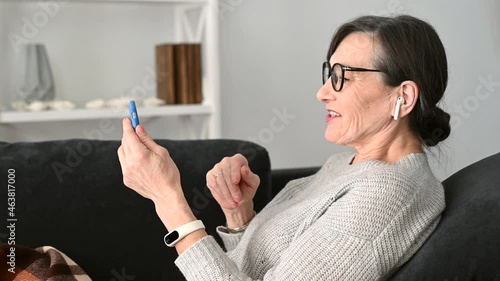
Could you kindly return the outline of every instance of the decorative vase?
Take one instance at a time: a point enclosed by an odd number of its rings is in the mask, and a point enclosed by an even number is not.
[[[17,86],[19,99],[28,103],[35,101],[47,101],[54,100],[55,96],[55,88],[52,71],[46,49],[43,44],[26,44],[20,47],[20,54],[18,68],[18,77]]]

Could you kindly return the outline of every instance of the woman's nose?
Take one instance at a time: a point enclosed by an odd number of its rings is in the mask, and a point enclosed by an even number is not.
[[[330,79],[332,78],[330,78],[322,85],[324,86],[320,87],[316,95],[317,99],[321,102],[326,103],[331,100],[335,99],[334,95],[334,91],[331,84]]]

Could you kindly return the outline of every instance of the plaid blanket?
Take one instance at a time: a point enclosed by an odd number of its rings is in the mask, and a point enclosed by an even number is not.
[[[0,280],[5,281],[9,280],[20,281],[39,281],[44,280],[51,281],[87,281],[91,280],[87,274],[72,260],[63,253],[52,247],[48,246],[41,247],[34,249],[19,245],[11,246],[5,243],[0,243]],[[11,248],[15,249],[13,252]]]

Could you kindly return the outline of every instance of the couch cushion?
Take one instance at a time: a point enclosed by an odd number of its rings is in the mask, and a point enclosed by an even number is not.
[[[418,252],[395,275],[392,280],[448,280],[452,281],[473,280],[500,280],[500,152],[473,164],[459,171],[444,181],[446,200],[446,207],[440,223],[434,232]]]
[[[182,276],[173,262],[177,256],[176,251],[165,246],[163,240],[166,230],[156,214],[153,203],[123,185],[121,170],[117,155],[119,141],[93,141],[81,140],[54,141],[34,143],[0,143],[0,180],[6,184],[8,169],[15,169],[16,204],[15,215],[17,219],[15,234],[17,244],[35,248],[44,245],[54,246],[69,256],[86,271],[93,280],[131,280],[132,276],[137,280],[183,280]],[[249,159],[250,168],[261,177],[261,185],[254,200],[256,210],[260,210],[270,199],[270,162],[267,150],[250,142],[230,140],[206,140],[184,141],[156,140],[159,144],[167,148],[179,168],[185,196],[198,218],[204,221],[208,233],[219,239],[215,232],[216,226],[224,223],[224,216],[205,185],[205,173],[224,157],[240,152]],[[2,184],[0,198],[7,198],[7,187]],[[3,209],[0,218],[5,223],[7,214]]]

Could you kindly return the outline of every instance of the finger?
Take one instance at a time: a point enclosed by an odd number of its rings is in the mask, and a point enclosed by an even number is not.
[[[226,182],[226,184],[229,188],[231,195],[232,199],[236,202],[240,202],[242,198],[241,192],[239,187],[237,183],[238,183],[241,176],[240,175],[240,169],[239,164],[238,162],[230,161],[229,166],[224,169],[224,178]],[[233,158],[230,160],[234,160]]]
[[[234,168],[238,170],[233,174],[237,175],[233,180],[234,183],[239,183],[241,180],[241,167],[244,166],[248,166],[248,160],[242,154],[238,153],[237,155],[236,153],[233,157],[238,164],[238,165]]]
[[[136,133],[140,141],[149,149],[157,154],[161,154],[161,153],[164,148],[158,145],[146,131],[143,125],[138,125],[136,128]]]
[[[124,118],[122,122],[123,128],[122,146],[124,146],[124,153],[128,153],[132,151],[137,151],[136,149],[139,147],[144,147],[144,146],[138,137],[132,126],[132,124],[129,118]]]
[[[260,177],[251,171],[249,167],[247,166],[242,166],[241,168],[242,180],[249,186],[255,189],[259,186],[260,182]]]
[[[209,190],[214,198],[217,202],[224,202],[225,200],[222,196],[218,191],[218,187],[215,186],[207,183],[207,185],[206,185]]]
[[[206,175],[206,179],[207,187],[212,190],[216,190],[218,189],[218,185],[216,180],[215,173],[214,169],[208,171]]]
[[[228,201],[231,205],[233,200],[235,202],[240,202],[242,197],[240,187],[232,181],[237,174],[239,178],[240,170],[239,168],[241,159],[235,156],[231,157],[226,157],[221,161],[223,169],[223,177],[227,186],[229,190],[232,201],[230,201],[228,197]]]
[[[234,155],[233,158],[237,160],[240,165],[238,166],[242,166],[247,165],[248,167],[248,161],[242,154],[238,153]]]
[[[214,188],[215,183],[215,179],[213,175],[213,171],[211,170],[206,173],[206,179],[207,187],[210,188]]]
[[[135,130],[134,130],[130,119],[128,118],[123,118],[122,122],[124,134],[127,133],[134,133],[135,135]]]
[[[241,177],[241,172],[240,170],[242,165],[238,162],[238,159],[235,159],[234,163],[231,163],[231,181],[233,185],[237,185],[240,181]]]
[[[137,126],[135,131],[137,132],[135,133],[147,133],[145,127],[141,124]]]
[[[229,173],[229,172],[226,168],[226,170],[222,169],[221,171],[220,167],[219,170],[215,169],[215,171],[220,171],[222,172],[218,172],[219,174],[214,175],[219,191],[224,199],[230,206],[235,207],[235,203],[236,204],[232,197],[231,193],[226,181],[224,173]]]

